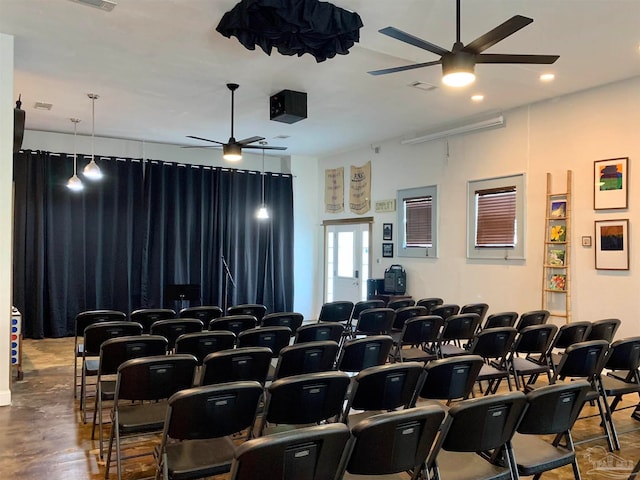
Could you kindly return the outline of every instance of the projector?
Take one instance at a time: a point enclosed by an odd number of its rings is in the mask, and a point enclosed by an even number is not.
[[[270,120],[291,124],[307,118],[307,94],[303,92],[298,92],[290,90],[284,90],[275,94],[270,97]]]

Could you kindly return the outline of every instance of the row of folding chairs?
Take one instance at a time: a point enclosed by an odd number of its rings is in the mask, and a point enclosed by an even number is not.
[[[414,479],[427,470],[436,478],[449,478],[450,469],[468,469],[472,478],[510,478],[516,469],[522,475],[532,475],[570,463],[577,470],[570,430],[586,397],[588,382],[575,382],[544,387],[525,395],[521,391],[461,401],[446,411],[442,406],[421,404],[388,413],[377,413],[358,421],[341,412],[342,402],[350,382],[346,373],[327,372],[289,377],[273,382],[267,389],[262,412],[258,412],[264,390],[258,382],[242,381],[183,389],[180,381],[196,368],[197,360],[187,354],[170,357],[151,357],[127,361],[119,368],[107,465],[107,476],[114,443],[120,472],[120,435],[133,432],[134,410],[141,412],[150,424],[136,423],[145,432],[163,430],[162,440],[155,452],[158,479],[198,478],[232,471],[231,478],[294,478],[299,479],[342,478],[342,473],[376,475],[411,471]],[[357,390],[366,391],[365,377],[378,375],[378,389],[391,382],[409,383],[407,370],[422,370],[422,366],[413,364],[373,367],[356,378]],[[536,435],[564,436],[567,445],[552,447],[558,452],[552,459],[549,455],[550,444],[546,443],[545,458],[535,457],[540,448],[531,448],[530,441],[540,442]],[[378,395],[376,410],[408,407],[388,401],[393,397],[400,398],[401,389],[392,388],[388,395]],[[328,420],[336,423],[292,431],[283,430]],[[256,437],[236,447],[230,436],[245,433],[247,438]],[[469,452],[494,451],[490,462]],[[159,401],[148,404],[130,403],[168,398],[168,406]],[[349,405],[362,407],[351,393]],[[334,434],[342,439],[336,444],[329,440]],[[150,406],[158,412],[152,420]],[[361,395],[371,403],[372,395]],[[516,432],[523,437],[516,441]]]
[[[88,326],[99,323],[115,321],[130,321],[141,324],[143,333],[150,333],[152,324],[161,321],[174,320],[178,318],[184,320],[200,320],[203,325],[209,326],[213,320],[223,317],[222,309],[216,306],[199,306],[182,309],[178,314],[170,309],[140,309],[133,312],[128,316],[123,312],[112,310],[98,310],[82,312],[76,316],[75,323],[74,358],[74,398],[77,398],[78,386],[82,391],[82,386],[78,369],[78,360],[84,356],[84,343],[79,340]],[[265,314],[266,309],[265,305],[248,304],[229,307],[227,317],[233,318],[220,321],[214,329],[230,329],[237,334],[240,330],[254,327],[259,324],[265,326],[288,326],[294,333],[303,321],[303,315],[296,312],[281,312]],[[165,322],[165,332],[154,332],[165,335],[171,340],[175,340],[179,334],[197,329],[197,321],[190,325],[177,322]],[[94,348],[90,356],[97,356],[97,349]]]

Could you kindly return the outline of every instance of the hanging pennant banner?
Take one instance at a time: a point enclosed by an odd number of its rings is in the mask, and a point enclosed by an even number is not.
[[[364,166],[360,167],[351,166],[350,177],[350,211],[356,214],[365,214],[370,210],[371,204],[370,199],[371,177],[371,162],[367,162]]]
[[[325,170],[325,213],[340,213],[344,211],[344,167],[333,169],[329,169]]]

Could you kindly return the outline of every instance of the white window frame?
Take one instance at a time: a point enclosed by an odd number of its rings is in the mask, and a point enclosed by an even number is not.
[[[438,216],[438,208],[437,185],[419,187],[407,189],[402,189],[397,191],[397,223],[398,227],[397,242],[397,251],[396,255],[400,257],[427,258],[437,258],[438,250],[438,238],[437,234]],[[404,200],[406,199],[430,196],[432,204],[431,209],[431,228],[432,247],[406,247],[406,233],[405,224],[406,222],[404,204]]]
[[[467,181],[467,194],[468,198],[467,209],[467,258],[474,259],[525,260],[526,244],[525,246],[526,232],[525,202],[526,196],[526,178],[524,173],[513,175],[477,180]],[[516,186],[516,243],[514,247],[475,247],[476,233],[477,208],[475,195],[477,191],[503,188],[511,186]]]

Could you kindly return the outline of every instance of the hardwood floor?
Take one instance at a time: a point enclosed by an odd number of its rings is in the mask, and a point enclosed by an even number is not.
[[[24,340],[23,359],[24,380],[12,382],[13,405],[0,408],[0,470],[3,478],[36,479],[95,480],[104,478],[104,464],[98,460],[98,441],[91,441],[91,421],[83,425],[78,410],[78,403],[72,396],[73,358],[73,339]],[[640,430],[630,433],[619,433],[634,428],[640,428],[640,422],[630,418],[630,409],[614,413],[622,449],[614,454],[607,452],[605,439],[598,439],[577,446],[582,479],[627,479],[631,468],[640,458]],[[152,477],[155,473],[153,457],[147,456],[125,462],[123,480],[131,480]],[[596,417],[577,421],[573,434],[575,441],[601,433]],[[543,479],[573,479],[571,467],[564,467],[543,475]],[[148,441],[139,445],[141,450],[150,451],[157,438],[150,436]],[[597,408],[586,406],[582,414],[597,414]],[[638,398],[630,395],[625,404],[632,405]],[[114,466],[110,478],[116,478]]]

